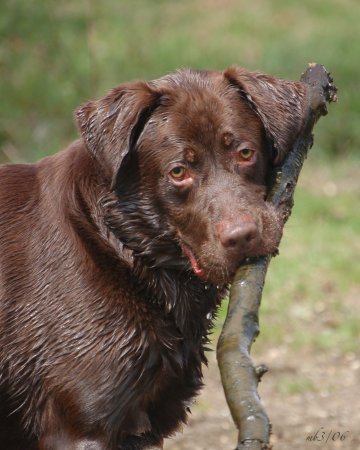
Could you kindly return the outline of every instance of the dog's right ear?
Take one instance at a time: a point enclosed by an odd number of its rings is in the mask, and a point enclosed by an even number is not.
[[[111,90],[108,95],[97,100],[87,102],[78,108],[75,113],[76,120],[87,148],[91,154],[99,164],[104,175],[113,184],[117,173],[124,158],[135,144],[143,128],[153,112],[161,103],[162,94],[144,82],[135,82],[121,85]]]

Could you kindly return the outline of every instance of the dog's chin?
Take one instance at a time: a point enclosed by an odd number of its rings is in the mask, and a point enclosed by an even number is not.
[[[229,268],[227,264],[222,264],[218,261],[210,265],[210,267],[206,264],[202,264],[200,260],[196,257],[191,249],[186,245],[182,243],[182,248],[183,254],[186,258],[188,262],[188,267],[194,275],[202,281],[209,284],[218,285],[223,285],[227,284],[232,280],[233,276],[236,272],[237,266]]]
[[[225,259],[224,261],[219,260],[210,264],[207,262],[203,264],[200,259],[196,257],[191,249],[187,246],[183,244],[182,247],[183,254],[188,261],[188,267],[194,275],[202,281],[210,284],[221,285],[231,283],[239,267],[246,262],[259,257],[277,253],[277,246],[273,245],[263,246],[257,248],[247,254],[239,255],[236,261],[229,261]]]

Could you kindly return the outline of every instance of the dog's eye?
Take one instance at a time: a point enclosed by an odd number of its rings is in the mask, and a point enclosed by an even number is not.
[[[239,153],[240,160],[245,161],[250,161],[252,158],[254,154],[254,150],[248,148],[244,148],[240,150],[239,149],[238,155]]]
[[[172,168],[168,173],[171,183],[176,186],[179,190],[179,192],[184,192],[191,188],[193,184],[193,177],[191,172],[188,167],[181,165],[177,165]]]
[[[178,180],[178,181],[184,178],[186,173],[186,171],[184,167],[182,166],[175,166],[170,172],[170,176],[176,180]]]

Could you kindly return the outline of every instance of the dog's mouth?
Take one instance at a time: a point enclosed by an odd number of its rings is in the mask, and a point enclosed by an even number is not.
[[[184,253],[187,257],[189,260],[194,273],[198,278],[203,279],[205,278],[205,270],[201,267],[190,248],[186,245],[182,243],[182,248]]]
[[[201,281],[205,281],[216,284],[222,284],[227,283],[231,280],[234,275],[236,271],[237,265],[231,268],[221,269],[217,272],[211,271],[211,272],[202,267],[196,258],[192,250],[186,244],[182,243],[181,245],[183,253],[189,261],[193,272]]]

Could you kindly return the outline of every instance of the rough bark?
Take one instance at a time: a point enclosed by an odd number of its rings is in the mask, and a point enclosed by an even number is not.
[[[271,255],[264,257],[249,259],[239,268],[235,276],[231,287],[227,317],[217,346],[217,357],[226,398],[234,421],[239,431],[238,440],[236,450],[263,450],[272,448],[269,443],[271,428],[269,419],[260,401],[256,386],[267,369],[264,365],[255,367],[250,357],[250,352],[252,344],[259,333],[258,315],[265,278]],[[277,170],[269,184],[268,201],[273,203],[283,214],[284,224],[290,215],[293,204],[293,196],[299,174],[308,151],[314,141],[312,131],[315,124],[320,117],[327,114],[326,102],[337,101],[336,94],[337,90],[330,75],[322,65],[311,63],[305,73],[301,76],[300,81],[308,84],[311,88],[310,106],[305,124],[298,138],[282,166]]]

